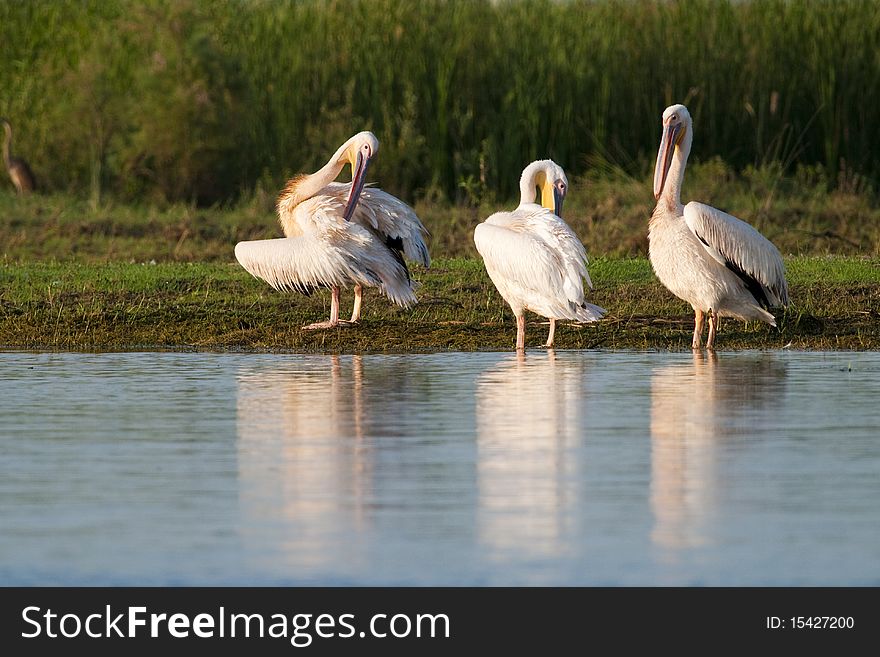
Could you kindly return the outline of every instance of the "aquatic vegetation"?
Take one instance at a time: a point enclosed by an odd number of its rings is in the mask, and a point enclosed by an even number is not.
[[[743,2],[706,0],[527,0],[448,2],[441,0],[236,1],[220,0],[89,0],[81,2],[0,2],[0,40],[5,46],[0,68],[0,113],[16,121],[18,147],[50,190],[74,190],[97,201],[109,195],[130,200],[195,201],[203,205],[277,190],[290,172],[315,169],[321,156],[356,130],[370,129],[381,138],[383,153],[373,172],[387,190],[408,201],[442,198],[463,203],[513,198],[518,173],[527,162],[549,156],[575,178],[597,167],[617,168],[636,178],[646,174],[656,150],[659,112],[674,101],[688,104],[700,133],[693,160],[704,161],[721,154],[737,175],[756,167],[770,173],[760,180],[771,193],[781,175],[803,166],[820,172],[833,188],[853,190],[875,187],[880,173],[880,59],[880,5],[869,0],[747,0]]]

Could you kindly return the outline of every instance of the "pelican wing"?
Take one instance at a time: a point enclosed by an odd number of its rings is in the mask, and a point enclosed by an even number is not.
[[[566,282],[572,285],[576,284],[569,293],[570,297],[583,297],[583,288],[580,281],[585,280],[589,290],[593,287],[587,268],[588,260],[584,246],[570,227],[559,217],[552,212],[542,208],[541,210],[528,215],[527,221],[530,231],[541,238],[548,246],[552,250],[559,255],[566,273]]]
[[[398,198],[376,187],[365,186],[351,220],[379,233],[389,247],[402,252],[409,259],[419,263],[426,267],[430,266],[430,257],[424,240],[428,232],[412,208]],[[347,198],[350,188],[350,183],[333,183],[325,189]]]
[[[369,285],[382,284],[378,277],[372,280],[365,280],[349,253],[343,249],[321,248],[314,241],[298,237],[238,242],[235,248],[235,255],[242,267],[254,276],[263,280],[276,290],[285,291],[293,290],[303,292],[319,286],[339,285],[344,287],[353,282]]]
[[[493,280],[501,293],[514,294],[526,307],[553,317],[592,321],[600,318],[605,310],[584,302],[584,281],[591,285],[586,268],[586,255],[582,245],[567,225],[550,211],[536,206],[525,211],[522,206],[512,213],[497,213],[476,227],[474,237],[475,243]]]
[[[702,243],[711,257],[732,271],[741,279],[758,302],[767,307],[788,305],[789,297],[783,260],[777,248],[752,226],[730,215],[705,204],[691,202],[684,207],[684,218],[687,226]]]
[[[297,237],[239,242],[235,248],[235,255],[241,266],[254,276],[263,280],[277,290],[307,291],[314,287],[335,285],[346,287],[352,283],[377,287],[395,303],[407,307],[415,303],[416,298],[405,267],[363,227],[344,223],[317,213],[312,216],[320,230],[312,229]]]

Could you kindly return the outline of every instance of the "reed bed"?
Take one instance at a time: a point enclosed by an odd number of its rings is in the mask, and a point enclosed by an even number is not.
[[[645,178],[656,150],[661,110],[673,102],[686,102],[695,118],[694,160],[706,162],[719,155],[736,177],[757,170],[819,176],[833,188],[873,196],[880,171],[880,4],[866,0],[746,0],[739,2],[708,0],[509,0],[505,1],[377,0],[141,0],[1,1],[0,112],[16,126],[15,151],[29,160],[44,189],[74,193],[98,206],[108,197],[129,201],[210,204],[272,195],[289,173],[317,168],[344,138],[361,129],[374,130],[383,145],[371,174],[383,187],[411,202],[442,200],[470,206],[511,200],[523,165],[538,157],[553,157],[574,176]]]

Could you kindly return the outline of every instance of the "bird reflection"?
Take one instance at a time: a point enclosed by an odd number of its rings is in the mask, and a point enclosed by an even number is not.
[[[357,554],[348,552],[349,542],[336,535],[341,527],[355,531],[365,523],[366,500],[371,484],[369,447],[362,443],[364,420],[362,356],[349,357],[317,357],[280,370],[276,366],[250,369],[239,373],[237,413],[239,462],[243,514],[247,526],[245,538],[254,538],[254,546],[282,546],[282,554],[269,556],[273,559],[288,559],[297,566],[353,560]]]
[[[585,364],[579,359],[558,359],[551,349],[544,355],[511,355],[483,373],[478,380],[476,393],[478,449],[478,529],[480,542],[498,558],[510,557],[551,556],[561,552],[563,536],[575,503],[576,465],[570,454],[579,437],[579,419],[584,403]]]
[[[726,467],[753,435],[755,410],[765,411],[783,400],[786,366],[773,357],[744,358],[740,356],[729,359],[710,353],[693,352],[693,362],[673,364],[653,370],[651,384],[651,505],[654,516],[652,539],[656,546],[670,550],[670,556],[679,550],[712,544],[715,531],[712,525],[725,485]]]

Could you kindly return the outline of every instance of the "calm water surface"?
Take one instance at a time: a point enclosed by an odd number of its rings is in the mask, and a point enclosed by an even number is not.
[[[525,585],[879,585],[880,577],[880,353],[723,353],[714,358],[675,353],[532,352],[523,359],[509,353],[350,356],[176,353],[75,354],[0,352],[0,584],[48,585],[286,584]]]

